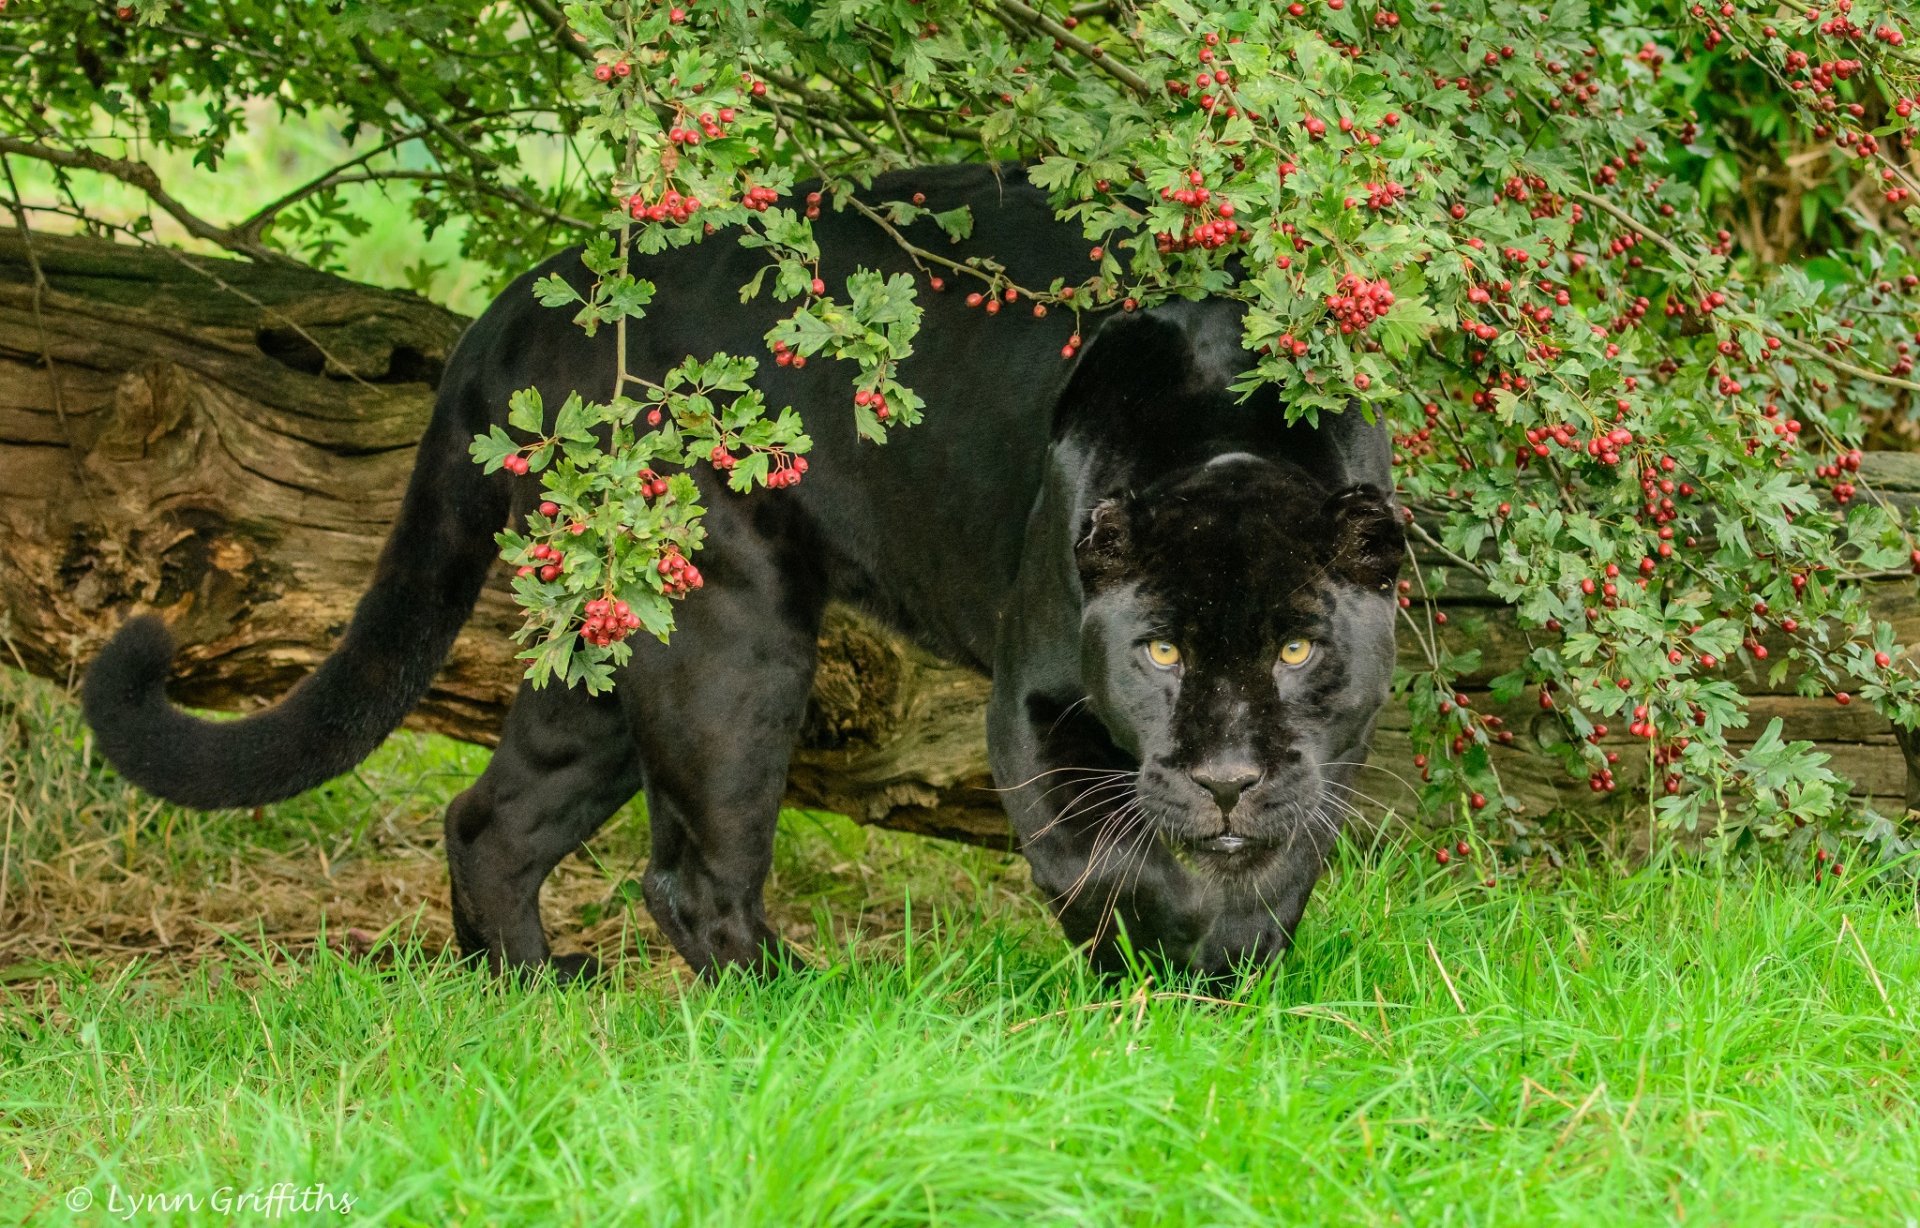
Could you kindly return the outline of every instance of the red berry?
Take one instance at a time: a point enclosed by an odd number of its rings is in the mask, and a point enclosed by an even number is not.
[[[1447,865],[1451,859],[1451,855],[1448,849],[1442,848],[1436,851],[1436,860],[1439,865]]]
[[[544,501],[539,506],[539,513],[543,516],[551,519],[557,516],[560,510],[557,504],[551,501]]]

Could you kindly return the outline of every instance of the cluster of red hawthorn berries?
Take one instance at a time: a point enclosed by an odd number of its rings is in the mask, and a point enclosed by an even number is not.
[[[588,602],[585,607],[585,616],[580,634],[587,643],[601,648],[624,640],[640,627],[640,620],[626,602],[603,597]]]
[[[1443,717],[1453,717],[1463,725],[1463,730],[1455,735],[1450,744],[1451,753],[1456,756],[1464,753],[1470,743],[1484,743],[1490,740],[1509,747],[1515,741],[1512,732],[1504,728],[1504,719],[1497,715],[1478,713],[1472,709],[1470,697],[1463,692],[1456,692],[1450,700],[1442,700],[1438,705],[1438,714]],[[1423,780],[1427,778],[1427,764],[1424,756],[1415,756],[1415,766],[1423,770]],[[1479,809],[1485,804],[1481,802],[1472,808]]]
[[[741,203],[749,211],[764,212],[779,199],[780,193],[775,189],[764,186],[748,186],[742,194]]]
[[[635,193],[627,198],[626,203],[629,216],[637,220],[686,222],[700,209],[700,202],[693,195],[683,195],[676,190],[669,189],[657,200],[649,202],[642,193]]]
[[[701,111],[694,118],[698,130],[680,123],[668,129],[667,138],[670,143],[676,145],[695,146],[701,143],[702,135],[708,140],[719,139],[727,135],[727,129],[736,119],[735,109],[731,107],[722,107],[715,111]]]
[[[799,483],[809,468],[807,460],[804,456],[791,456],[783,450],[773,452],[775,467],[767,475],[766,484],[769,488],[776,489],[789,488]]]
[[[771,343],[771,349],[775,357],[776,365],[782,367],[791,367],[796,370],[804,368],[807,364],[807,360],[805,356],[794,351],[783,341],[776,340]]]
[[[737,463],[737,459],[727,448],[724,444],[716,444],[711,450],[708,457],[709,461],[717,471],[726,472],[734,468]]]
[[[516,575],[536,574],[541,581],[550,583],[558,578],[564,570],[564,553],[558,547],[546,542],[537,542],[528,550],[528,557],[535,561],[517,568]]]
[[[1377,319],[1386,314],[1396,300],[1388,280],[1368,281],[1352,273],[1347,273],[1338,281],[1335,293],[1326,296],[1325,303],[1344,336],[1365,331]]]
[[[1166,78],[1165,88],[1168,93],[1180,98],[1192,98],[1195,90],[1201,91],[1196,101],[1201,110],[1223,114],[1229,118],[1237,118],[1242,110],[1233,103],[1230,91],[1232,84],[1231,73],[1219,63],[1217,50],[1221,41],[1219,33],[1208,32],[1203,35],[1194,57],[1199,68],[1191,83],[1178,78]],[[1239,43],[1238,36],[1226,40],[1230,43]],[[1256,113],[1248,111],[1249,118],[1258,118]]]
[[[1843,505],[1850,502],[1857,492],[1854,482],[1845,479],[1846,475],[1859,472],[1863,454],[1856,448],[1837,454],[1833,462],[1815,467],[1815,476],[1835,482],[1831,489],[1836,502]]]
[[[1162,231],[1155,233],[1156,245],[1161,254],[1189,251],[1195,248],[1216,249],[1243,238],[1244,233],[1235,218],[1236,208],[1232,201],[1216,195],[1206,185],[1204,174],[1196,169],[1188,172],[1186,184],[1161,188],[1161,200],[1183,205],[1191,213],[1181,232]]]
[[[876,390],[860,389],[854,393],[854,404],[858,407],[871,408],[877,419],[884,421],[890,417],[891,411],[884,394]]]
[[[682,595],[689,591],[703,587],[703,579],[698,568],[689,562],[680,552],[677,546],[669,545],[656,564],[656,572],[662,578],[664,590],[670,595]]]
[[[524,454],[518,452],[507,455],[502,461],[502,468],[515,476],[523,476],[530,470],[530,462]]]
[[[1377,211],[1388,209],[1399,201],[1406,194],[1406,188],[1398,182],[1391,181],[1379,182],[1368,181],[1364,186],[1367,194],[1364,204],[1367,208]],[[1352,197],[1347,197],[1344,203],[1348,209],[1357,207],[1361,202]]]
[[[669,487],[668,481],[650,468],[643,468],[637,476],[637,491],[644,498],[659,498],[668,493]]]
[[[1392,463],[1397,466],[1438,454],[1432,441],[1433,429],[1439,418],[1440,408],[1436,402],[1427,402],[1423,407],[1426,424],[1403,433],[1395,433],[1393,437],[1394,451]],[[1408,603],[1403,598],[1403,607]]]

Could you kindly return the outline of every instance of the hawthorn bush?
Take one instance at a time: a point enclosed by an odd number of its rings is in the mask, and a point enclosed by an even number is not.
[[[20,48],[72,44],[83,74],[22,54],[15,64],[33,105],[7,106],[0,150],[145,186],[133,164],[73,140],[107,112],[118,132],[216,164],[248,98],[341,114],[369,152],[230,227],[211,226],[162,193],[153,203],[191,236],[260,259],[328,259],[352,184],[405,178],[423,225],[467,220],[469,253],[503,267],[524,263],[530,229],[548,246],[584,237],[590,293],[545,278],[536,292],[587,329],[627,330],[674,292],[628,275],[626,253],[719,239],[763,249],[767,265],[744,291],[792,304],[762,353],[695,355],[657,382],[630,371],[555,408],[523,392],[509,425],[474,443],[477,462],[540,476],[547,500],[524,530],[501,536],[527,616],[524,654],[534,679],[608,687],[634,633],[670,635],[674,599],[697,599],[701,509],[689,470],[707,463],[741,490],[805,480],[804,425],[755,391],[758,364],[847,360],[847,411],[876,446],[930,411],[898,375],[919,327],[921,295],[950,292],[1005,320],[1063,310],[1083,319],[1205,293],[1246,303],[1246,388],[1273,384],[1292,417],[1361,412],[1391,424],[1401,497],[1426,511],[1409,532],[1519,610],[1533,649],[1495,696],[1534,694],[1571,734],[1558,753],[1598,792],[1614,789],[1608,725],[1643,740],[1658,823],[1806,852],[1829,832],[1867,839],[1886,857],[1911,848],[1912,830],[1859,808],[1812,747],[1769,734],[1736,755],[1724,735],[1748,717],[1728,668],[1758,662],[1808,695],[1871,704],[1904,728],[1920,725],[1917,667],[1864,601],[1861,580],[1920,572],[1916,531],[1857,474],[1865,435],[1914,421],[1920,295],[1916,13],[1905,5],[1440,0],[1063,4],[1038,0],[633,0],[302,7],[236,0],[219,10],[141,0],[116,11],[56,2],[21,14]],[[923,203],[854,195],[890,167],[987,158],[1018,160],[1087,239],[1086,277],[1072,284],[1017,285],[988,257],[958,259],[905,238]],[[1423,804],[1521,834],[1486,750],[1511,734],[1464,702],[1453,679],[1478,661],[1444,644],[1424,597],[1445,579],[1417,568],[1400,586],[1405,627],[1426,661],[1397,680],[1413,712]],[[1750,251],[1735,236],[1743,187],[1786,149],[1803,179],[1795,251]],[[918,276],[823,267],[809,222],[828,210],[857,210],[907,250]],[[566,148],[568,172],[543,178],[521,168],[535,143]],[[960,210],[932,220],[962,238],[972,221]]]

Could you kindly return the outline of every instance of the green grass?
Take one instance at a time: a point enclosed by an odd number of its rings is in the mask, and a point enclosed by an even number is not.
[[[351,1222],[750,1224],[1911,1223],[1920,1203],[1919,917],[1911,887],[1851,878],[1838,887],[1778,875],[1576,864],[1548,880],[1479,887],[1480,871],[1393,849],[1340,855],[1283,966],[1220,1003],[1087,979],[1005,861],[797,814],[784,822],[775,886],[786,928],[808,942],[818,970],[777,984],[686,985],[623,891],[645,822],[633,814],[579,871],[628,934],[614,986],[567,991],[503,987],[449,964],[432,904],[395,917],[398,956],[389,963],[342,954],[336,943],[252,939],[231,923],[213,948],[41,956],[12,972],[0,1006],[0,1206],[33,1223],[114,1223],[108,1199],[320,1184],[356,1200]],[[14,677],[0,691],[9,731],[0,781],[17,802],[8,840],[14,927],[86,921],[16,912],[63,855],[113,836],[79,867],[122,890],[172,875],[182,891],[244,863],[337,846],[331,870],[396,856],[379,832],[431,830],[431,812],[479,758],[428,740],[398,738],[354,785],[256,819],[134,808],[142,835],[129,851],[115,829],[134,794],[82,758],[84,744],[64,699]],[[229,1222],[210,1207],[166,1222]],[[582,918],[548,911],[557,932],[572,935]],[[97,1201],[79,1215],[65,1201],[79,1186]]]

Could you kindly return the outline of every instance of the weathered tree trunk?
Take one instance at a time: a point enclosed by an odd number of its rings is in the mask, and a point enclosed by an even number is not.
[[[166,614],[183,646],[172,692],[181,702],[218,709],[269,703],[328,653],[360,592],[396,509],[441,369],[466,321],[416,298],[306,271],[266,268],[79,240],[37,238],[32,247],[49,285],[37,292],[26,245],[13,233],[0,240],[0,624],[8,661],[51,678],[71,678],[130,610]],[[1006,828],[986,772],[982,712],[987,683],[840,611],[824,635],[814,703],[790,779],[791,800],[893,828],[1004,845]],[[505,584],[493,585],[411,726],[490,743],[518,680],[507,635],[517,618]],[[1774,694],[1754,676],[1754,733],[1781,714],[1793,735],[1815,739],[1882,809],[1903,807],[1919,785],[1886,723],[1869,710]],[[1558,728],[1514,704],[1515,749],[1499,753],[1509,787],[1533,809],[1590,804],[1592,796],[1537,750]],[[1477,691],[1526,652],[1525,635],[1501,604],[1458,582],[1443,598],[1452,614],[1448,633],[1469,636],[1483,649],[1483,666],[1463,684]],[[1902,502],[1920,495],[1920,455],[1870,456],[1866,476]],[[1406,772],[1406,714],[1396,709],[1385,718],[1374,761]],[[1920,639],[1911,583],[1886,585],[1885,603],[1910,643]],[[1368,791],[1388,804],[1409,800],[1382,774]]]

